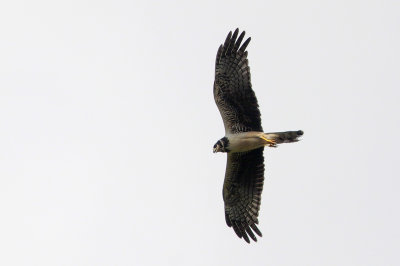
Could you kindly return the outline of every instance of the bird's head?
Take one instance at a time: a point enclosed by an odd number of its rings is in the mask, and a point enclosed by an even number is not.
[[[229,151],[227,147],[229,142],[227,138],[225,137],[221,139],[217,141],[217,142],[213,147],[213,151],[214,153],[221,152],[227,152]]]

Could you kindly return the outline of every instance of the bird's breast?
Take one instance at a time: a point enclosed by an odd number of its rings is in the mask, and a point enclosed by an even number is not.
[[[244,152],[256,149],[264,146],[265,145],[265,141],[259,137],[264,132],[258,132],[252,131],[250,132],[246,132],[234,134],[230,134],[226,136],[228,138],[229,142],[228,148],[230,152]]]

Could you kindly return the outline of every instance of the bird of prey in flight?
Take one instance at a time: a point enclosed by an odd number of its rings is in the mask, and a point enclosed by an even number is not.
[[[264,133],[261,123],[261,117],[257,100],[251,85],[249,68],[246,49],[251,38],[249,38],[242,43],[245,34],[244,30],[238,37],[239,30],[237,28],[232,35],[230,31],[224,43],[219,47],[216,58],[214,89],[214,99],[222,117],[225,129],[225,136],[216,142],[213,148],[214,152],[227,152],[227,160],[225,177],[223,187],[223,198],[225,206],[225,217],[227,225],[233,228],[234,232],[250,244],[250,238],[257,242],[256,234],[261,237],[263,233],[257,228],[264,178],[264,162],[263,151],[265,146],[276,148],[278,144],[296,142],[303,133],[301,130],[284,132]]]

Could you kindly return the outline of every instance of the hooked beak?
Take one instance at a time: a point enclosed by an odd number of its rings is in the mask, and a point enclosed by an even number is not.
[[[217,153],[217,148],[213,148],[213,153]]]

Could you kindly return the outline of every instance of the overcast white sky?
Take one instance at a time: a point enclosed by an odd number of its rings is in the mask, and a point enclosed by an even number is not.
[[[3,1],[0,8],[0,265],[189,265],[399,265],[400,229],[399,201],[400,69],[400,3],[396,1],[181,1]],[[259,226],[264,236],[250,245],[239,239],[225,223],[222,196],[226,154],[212,154],[212,146],[224,133],[223,125],[212,95],[215,54],[228,32],[238,27],[253,38],[248,48],[253,87],[258,97],[265,131],[304,130],[305,134],[301,142],[266,150],[266,175]]]

